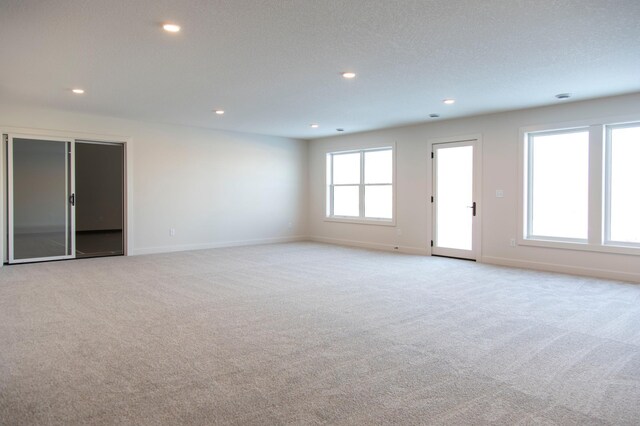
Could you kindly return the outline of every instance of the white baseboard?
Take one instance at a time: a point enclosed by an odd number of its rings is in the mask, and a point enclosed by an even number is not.
[[[482,263],[536,270],[562,273],[600,278],[606,279],[619,280],[640,283],[640,274],[620,271],[594,268],[579,267],[567,265],[520,260],[506,258],[487,256],[482,256]]]
[[[425,248],[400,246],[396,246],[387,244],[374,243],[368,242],[351,240],[330,238],[317,236],[310,236],[308,240],[312,241],[345,246],[355,247],[378,250],[394,252],[398,252],[406,254],[421,255],[429,255],[429,251]]]
[[[141,255],[163,253],[208,249],[230,247],[256,245],[270,244],[292,242],[308,241],[310,239],[305,236],[292,236],[290,237],[279,237],[262,239],[246,240],[219,242],[199,244],[176,245],[168,246],[162,246],[142,248],[134,248],[132,252],[128,255]]]
[[[219,248],[292,242],[311,241],[337,245],[416,255],[430,255],[428,248],[410,247],[343,239],[330,238],[317,236],[292,236],[261,239],[232,241],[200,244],[196,244],[142,248],[137,248],[129,255],[139,255]],[[480,260],[483,263],[504,266],[593,277],[607,279],[619,280],[640,283],[640,274],[620,271],[594,268],[579,267],[568,265],[548,263],[489,256],[482,256]]]

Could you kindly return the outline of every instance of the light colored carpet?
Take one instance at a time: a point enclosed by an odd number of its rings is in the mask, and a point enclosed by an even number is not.
[[[29,424],[453,424],[638,424],[640,420],[640,285],[475,264],[471,262],[370,251],[311,243],[297,243],[209,250],[148,256],[95,259],[4,267],[0,271],[0,425]]]

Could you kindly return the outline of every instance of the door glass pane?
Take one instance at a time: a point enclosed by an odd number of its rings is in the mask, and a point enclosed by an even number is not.
[[[123,203],[124,181],[124,146],[117,144],[99,144],[76,141],[75,146],[76,205],[75,209],[76,231],[76,257],[82,257],[120,255],[124,253],[123,238],[124,207]]]
[[[364,157],[365,184],[373,184],[392,183],[392,150],[377,151],[364,152],[365,159]]]
[[[367,218],[388,219],[392,218],[392,185],[375,185],[373,186],[365,186],[365,215]]]
[[[336,186],[334,189],[334,216],[346,216],[359,217],[359,186]]]
[[[13,230],[14,236],[13,252],[16,260],[70,255],[68,186],[69,152],[69,143],[62,141],[51,141],[13,138]]]
[[[610,235],[610,241],[629,243],[640,243],[640,221],[637,216],[640,209],[640,199],[638,191],[638,184],[640,180],[640,139],[640,127],[630,127],[628,128],[619,128],[611,130],[610,153]]]
[[[531,217],[529,217],[532,236],[579,239],[587,240],[588,230],[588,195],[589,139],[588,131],[535,136],[531,137],[531,157],[529,161],[532,173],[532,180],[529,184],[532,195]]]
[[[471,206],[473,201],[473,146],[463,146],[461,147],[441,148],[437,149],[437,180],[436,195],[437,217],[436,240],[438,247],[465,250],[472,250],[472,223],[473,219]]]
[[[333,154],[333,184],[360,184],[360,152],[355,153],[341,154]]]

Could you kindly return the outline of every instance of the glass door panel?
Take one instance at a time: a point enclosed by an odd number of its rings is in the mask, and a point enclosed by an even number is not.
[[[474,202],[474,149],[473,142],[434,144],[434,150],[434,242],[432,252],[439,255],[467,258],[473,258],[474,219],[476,214],[476,206]]]
[[[124,255],[124,148],[122,144],[76,140],[74,149],[75,159],[76,204],[75,208],[76,228],[76,248],[75,253],[77,258],[103,256]]]
[[[73,216],[73,182],[71,170],[72,164],[72,141],[52,138],[11,135],[9,141],[8,157],[9,167],[9,262],[14,263],[42,260],[52,260],[74,257]]]

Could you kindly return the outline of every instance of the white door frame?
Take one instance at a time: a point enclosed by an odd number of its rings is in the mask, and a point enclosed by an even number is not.
[[[453,257],[474,260],[480,260],[482,248],[482,176],[482,135],[478,134],[461,136],[432,139],[428,140],[431,170],[431,183],[430,187],[431,193],[431,226],[429,227],[431,234],[431,246],[429,251],[430,255],[435,255]],[[434,145],[449,144],[468,144],[473,143],[473,199],[476,203],[476,216],[473,217],[472,244],[472,249],[471,251],[432,247],[435,242],[437,219],[435,192],[436,178],[436,162],[434,156]]]
[[[43,141],[62,142],[66,143],[69,149],[68,153],[65,157],[65,198],[67,203],[70,203],[69,198],[75,191],[75,166],[74,139],[45,136],[28,134],[10,133],[8,136],[7,157],[8,199],[8,260],[10,264],[26,263],[42,261],[69,259],[75,258],[75,205],[67,205],[65,212],[65,248],[70,254],[56,256],[33,258],[15,259],[14,246],[14,212],[13,163],[13,155],[14,139],[26,139]]]

